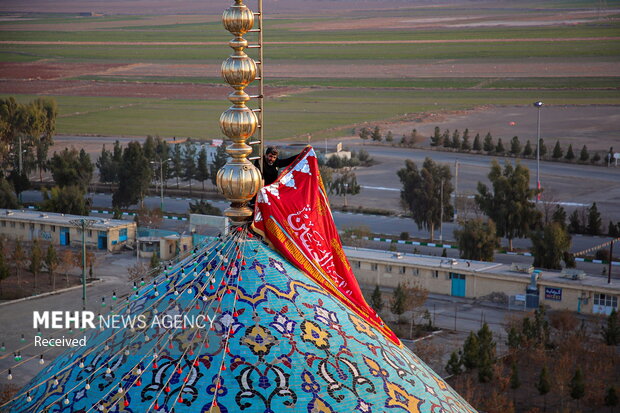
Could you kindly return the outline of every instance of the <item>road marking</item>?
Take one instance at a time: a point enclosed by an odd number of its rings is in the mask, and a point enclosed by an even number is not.
[[[400,192],[401,190],[402,189],[392,188],[383,187],[367,186],[360,186],[364,189],[380,190],[389,191],[393,191]]]

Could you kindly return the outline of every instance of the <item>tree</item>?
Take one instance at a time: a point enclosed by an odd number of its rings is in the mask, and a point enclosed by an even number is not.
[[[210,168],[210,178],[213,185],[217,185],[217,172],[227,163],[228,155],[226,151],[226,147],[223,142],[220,146],[218,146],[214,160]]]
[[[482,149],[482,145],[480,139],[480,135],[481,134],[477,133],[474,139],[473,148],[474,151],[479,151]]]
[[[64,273],[65,277],[66,286],[70,285],[69,284],[68,279],[68,273],[75,265],[75,260],[73,252],[69,249],[65,249],[60,256],[58,271]]]
[[[602,221],[601,216],[597,208],[595,201],[588,210],[588,221],[586,229],[587,233],[591,235],[600,235],[601,231]]]
[[[220,209],[201,199],[195,203],[189,203],[189,207],[190,213],[208,215],[222,216],[222,212]]]
[[[399,320],[402,314],[406,311],[406,294],[402,285],[399,282],[395,290],[394,290],[391,302],[390,307],[391,312],[399,316]]]
[[[160,263],[159,254],[155,252],[151,255],[150,264],[149,262],[150,269],[155,269],[159,267]]]
[[[532,156],[533,152],[530,141],[528,139],[524,148],[522,154],[523,157],[527,157]]]
[[[505,149],[503,145],[502,140],[503,139],[499,138],[496,146],[495,147],[495,152],[500,155],[505,153]]]
[[[11,184],[4,178],[0,177],[0,208],[7,209],[15,209],[19,207],[19,203],[17,197],[13,188]]]
[[[153,228],[157,228],[163,219],[163,213],[160,208],[156,208],[150,209],[143,205],[137,210],[136,221],[139,227]]]
[[[468,370],[476,369],[479,365],[479,361],[480,349],[478,336],[472,330],[465,341],[463,346],[462,359],[462,365]]]
[[[493,152],[495,148],[492,137],[490,132],[488,132],[485,137],[484,139],[483,146],[483,150],[486,152]]]
[[[36,293],[37,287],[37,277],[42,268],[43,258],[41,249],[39,243],[37,239],[35,239],[32,246],[30,258],[30,263],[29,270],[33,273],[34,281],[34,290]]]
[[[112,202],[114,207],[126,207],[130,205],[142,202],[151,183],[152,173],[148,159],[144,155],[140,142],[134,141],[128,144],[123,151],[122,166],[119,171],[119,184],[117,189],[113,195]]]
[[[512,249],[512,239],[524,237],[540,222],[540,214],[532,201],[537,191],[529,188],[529,169],[517,162],[515,168],[509,163],[505,164],[503,172],[498,162],[494,160],[491,167],[488,177],[493,187],[493,193],[485,185],[478,181],[478,192],[475,196],[475,201],[482,211],[495,222],[498,236],[508,238],[510,251]]]
[[[45,189],[43,189],[43,202],[39,204],[40,209],[44,211],[86,216],[89,215],[92,200],[90,198],[86,198],[83,191],[80,187],[73,185],[75,186],[67,186],[63,187],[55,186],[49,192]]]
[[[149,135],[147,135],[147,137],[144,142],[142,146],[143,151],[144,155],[149,162],[155,160],[156,158],[156,147],[157,145],[153,136]]]
[[[380,312],[383,308],[384,305],[381,292],[378,285],[376,285],[371,296],[371,303],[370,301],[371,306],[376,312]]]
[[[495,363],[496,345],[493,339],[492,333],[488,326],[489,325],[485,322],[482,327],[477,333],[479,350],[478,363],[478,377],[480,382],[487,383],[493,379],[493,364]]]
[[[472,260],[485,261],[493,261],[495,249],[499,246],[499,242],[495,225],[493,221],[489,220],[485,222],[478,217],[477,219],[468,220],[463,223],[461,229],[454,230],[454,235],[458,243],[460,258]]]
[[[85,193],[91,181],[94,168],[89,155],[82,149],[79,151],[73,147],[70,149],[66,148],[60,153],[55,152],[50,161],[50,169],[55,182],[59,187],[74,186],[78,186]]]
[[[556,205],[555,208],[554,212],[553,212],[551,221],[556,222],[562,226],[563,228],[567,228],[566,225],[566,220],[567,216],[566,212],[562,206],[560,205]]]
[[[176,178],[176,182],[177,190],[179,187],[179,180],[183,175],[183,151],[181,145],[177,143],[174,147],[173,153],[171,159],[172,166],[171,173],[172,177]],[[212,176],[212,180],[214,179]]]
[[[52,290],[55,290],[56,278],[55,279],[56,274],[56,270],[59,264],[59,259],[57,255],[56,251],[52,243],[50,243],[47,249],[44,262],[48,272],[49,276],[49,281],[52,286]]]
[[[428,291],[427,290],[416,285],[410,286],[406,283],[399,283],[394,291],[390,304],[390,308],[393,313],[399,316],[399,322],[401,321],[400,316],[406,312],[414,309],[424,304],[428,295]]]
[[[104,183],[113,183],[117,181],[117,166],[114,161],[112,153],[106,149],[104,144],[102,148],[101,154],[97,160],[96,165],[99,171],[99,182]]]
[[[586,145],[584,145],[581,150],[579,160],[582,162],[587,162],[590,157],[588,150]]]
[[[461,148],[461,140],[459,131],[456,129],[455,129],[452,135],[451,147],[458,150],[459,149]]]
[[[196,165],[196,171],[195,178],[202,183],[202,190],[205,191],[204,183],[209,177],[209,172],[207,164],[207,155],[206,150],[203,146],[198,154],[198,157]]]
[[[513,156],[518,156],[521,152],[521,145],[518,136],[514,136],[511,141],[510,152]]]
[[[385,141],[387,142],[391,142],[389,143],[393,142],[393,136],[392,131],[388,131],[387,136],[386,134]]]
[[[330,193],[334,193],[338,195],[344,196],[344,206],[347,207],[347,195],[355,195],[359,193],[361,189],[361,187],[357,182],[355,173],[351,171],[346,171],[337,177],[339,178],[334,179],[331,184],[329,190]]]
[[[582,398],[585,394],[585,383],[583,373],[580,367],[577,367],[573,376],[569,383],[570,395],[574,400],[578,400]]]
[[[619,402],[619,398],[617,394],[616,390],[614,386],[609,386],[606,391],[604,400],[605,406],[610,407],[613,409],[613,407],[617,406]]]
[[[543,227],[543,229],[532,233],[531,238],[532,244],[531,251],[534,258],[533,266],[551,269],[562,269],[561,261],[565,254],[570,251],[571,241],[571,237],[563,226],[556,222],[551,222]]]
[[[571,161],[576,158],[573,151],[572,144],[570,144],[565,157],[566,160]]]
[[[620,236],[620,223],[617,224],[619,225],[614,224],[610,219],[608,226],[607,234],[610,237],[616,238]]]
[[[4,244],[2,238],[0,238],[0,298],[3,294],[2,287],[2,281],[10,276],[9,265],[8,267],[7,261],[5,257],[5,251]]]
[[[365,127],[363,127],[359,132],[359,134],[358,134],[361,139],[366,140],[369,138],[371,133],[369,129]]]
[[[571,233],[575,233],[577,234],[584,233],[585,229],[585,225],[582,218],[583,210],[576,209],[569,215],[569,220],[568,231]]]
[[[563,151],[558,140],[555,145],[553,150],[552,157],[552,158],[557,160],[558,159],[562,158],[563,154]]]
[[[606,324],[601,327],[601,334],[606,344],[614,346],[620,344],[620,324],[618,318],[618,312],[613,308],[612,311],[608,317],[607,316]]]
[[[461,150],[468,151],[471,149],[471,145],[469,141],[470,137],[469,136],[469,130],[466,128],[463,134],[460,148]]]
[[[592,164],[596,164],[600,162],[602,158],[601,157],[600,153],[596,152],[595,152],[591,159],[591,162]]]
[[[183,176],[183,180],[188,182],[189,186],[190,196],[192,193],[192,186],[191,184],[196,175],[196,146],[188,139],[185,143],[183,162],[183,170],[184,168]]]
[[[452,147],[451,146],[451,142],[449,129],[447,129],[443,132],[442,137],[442,139],[443,147],[448,148]]]
[[[516,360],[513,360],[511,364],[511,373],[509,381],[510,387],[513,391],[515,391],[521,386],[521,382],[519,377],[518,366],[516,362]]]
[[[544,142],[544,139],[541,138],[539,142],[540,142],[539,153],[541,159],[544,159],[547,153],[547,148]]]
[[[535,386],[538,391],[540,395],[544,396],[544,411],[546,411],[546,394],[549,393],[551,385],[548,371],[546,366],[543,367],[538,378],[538,380]]]
[[[431,136],[430,141],[430,145],[434,147],[441,146],[442,146],[443,142],[443,139],[441,134],[440,129],[437,125],[434,129],[434,134]]]
[[[518,331],[516,327],[512,326],[508,332],[507,343],[506,343],[511,350],[516,350],[520,348],[522,341],[521,333]]]
[[[439,165],[427,156],[420,171],[414,162],[410,160],[405,160],[405,168],[399,170],[397,174],[403,186],[401,193],[401,201],[404,207],[410,211],[419,229],[423,228],[430,231],[431,240],[433,240],[435,227],[439,225],[443,211],[444,220],[449,219],[453,214],[453,208],[450,201],[453,190],[450,168],[446,165]]]
[[[379,126],[375,126],[375,127],[372,133],[371,134],[371,139],[374,141],[380,142],[382,139],[382,134],[381,134]]]
[[[460,358],[456,351],[453,351],[451,354],[450,359],[449,359],[445,368],[446,372],[451,375],[459,375],[462,371],[462,363]]]
[[[42,172],[48,170],[48,164],[47,160],[49,148],[53,145],[53,138],[56,126],[56,119],[58,112],[57,104],[54,99],[44,98],[38,98],[32,103],[36,106],[41,117],[42,127],[41,134],[35,139],[36,161],[36,166],[38,167],[40,180],[42,183]]]
[[[21,274],[25,267],[25,262],[26,258],[25,253],[22,247],[20,240],[18,239],[15,244],[12,256],[12,261],[14,262],[18,286],[21,285]]]

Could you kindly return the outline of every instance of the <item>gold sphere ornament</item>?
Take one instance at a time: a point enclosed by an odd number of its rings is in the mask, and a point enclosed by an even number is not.
[[[222,76],[229,85],[238,90],[242,90],[255,80],[257,69],[255,61],[243,52],[240,51],[232,55],[222,63],[221,71]]]
[[[237,36],[242,36],[250,30],[252,29],[254,22],[254,14],[246,5],[242,3],[242,0],[235,0],[235,3],[225,10],[222,16],[222,22],[226,30]]]
[[[222,133],[234,141],[245,140],[253,135],[258,125],[258,119],[254,112],[249,108],[244,105],[233,105],[224,112],[222,114],[220,118],[220,125]]]

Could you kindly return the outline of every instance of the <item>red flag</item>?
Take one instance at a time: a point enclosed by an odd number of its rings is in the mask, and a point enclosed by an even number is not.
[[[253,226],[254,230],[262,235],[284,257],[309,276],[353,311],[379,330],[393,342],[400,345],[400,341],[366,302],[343,250],[341,241],[334,223],[326,193],[320,175],[316,155],[309,145],[273,184],[261,188],[257,196]]]

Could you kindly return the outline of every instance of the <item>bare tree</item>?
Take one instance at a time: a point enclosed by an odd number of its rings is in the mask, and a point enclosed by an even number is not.
[[[75,258],[73,253],[70,249],[66,249],[60,254],[60,258],[58,268],[60,272],[64,273],[65,277],[66,286],[70,285],[69,284],[68,277],[68,273],[71,269],[75,267]]]

